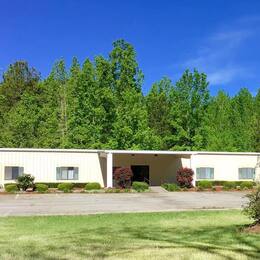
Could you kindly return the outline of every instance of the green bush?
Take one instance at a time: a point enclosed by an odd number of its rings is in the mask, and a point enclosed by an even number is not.
[[[87,183],[85,186],[85,190],[97,190],[101,189],[101,185],[100,184],[96,182],[91,182],[93,183]]]
[[[243,181],[242,183],[241,181],[240,188],[242,189],[247,188],[248,189],[252,189],[254,185],[254,183],[250,181]]]
[[[237,182],[233,181],[235,182],[232,181],[228,181],[230,182],[225,182],[223,186],[223,189],[226,190],[236,189],[237,186],[239,186]]]
[[[200,187],[204,189],[211,189],[213,186],[212,181],[207,180],[203,180],[198,183],[198,187]]]
[[[142,192],[149,189],[149,185],[145,182],[136,182],[138,181],[132,183],[132,188],[137,191],[140,192]]]
[[[12,183],[5,183],[4,186],[5,190],[6,188],[6,187],[12,184],[12,185],[16,185],[18,184],[14,182]]]
[[[13,193],[19,190],[17,184],[6,184],[5,187],[6,192]]]
[[[105,193],[120,193],[122,189],[122,192],[124,192],[124,189],[114,188],[107,188],[106,190],[105,188]]]
[[[58,190],[68,193],[69,192],[71,192],[74,186],[72,183],[60,183],[58,186]]]
[[[47,192],[48,190],[48,186],[45,184],[43,184],[39,183],[35,185],[36,191],[41,192]]]
[[[214,180],[211,181],[213,186],[224,186],[225,184],[230,182],[230,181]],[[231,182],[236,183],[236,186],[240,186],[241,184],[242,183],[246,181],[233,181]],[[199,186],[199,183],[203,181],[204,180],[198,180],[200,181],[196,181],[196,186]],[[253,181],[251,181],[254,187],[255,185],[257,184]]]
[[[168,191],[180,191],[181,190],[179,186],[177,184],[173,183],[164,183],[163,185],[162,183],[162,187]]]
[[[25,191],[29,188],[34,188],[34,178],[35,180],[34,176],[33,176],[29,174],[23,174],[19,176],[18,176],[17,180],[18,184],[18,187],[22,189],[24,191]]]
[[[244,213],[254,220],[255,224],[260,224],[260,185],[258,185],[256,189],[256,191],[254,191],[251,193],[246,195],[246,196],[249,200],[248,204],[243,208]]]
[[[60,183],[61,185],[61,182],[51,182],[49,183],[45,182],[43,183],[49,187],[47,188],[57,188]],[[74,188],[85,188],[85,185],[88,183],[72,183]]]

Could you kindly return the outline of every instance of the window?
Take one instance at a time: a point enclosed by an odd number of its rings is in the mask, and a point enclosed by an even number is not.
[[[23,174],[24,173],[24,169],[23,167],[13,166],[6,166],[5,169],[5,180],[14,180],[18,178],[18,176]]]
[[[57,167],[56,170],[56,179],[59,180],[78,180],[78,167]]]
[[[197,168],[196,171],[196,175],[197,179],[214,179],[214,168],[206,167],[199,167],[201,168]]]
[[[239,168],[239,179],[254,179],[255,177],[255,169],[253,168]]]

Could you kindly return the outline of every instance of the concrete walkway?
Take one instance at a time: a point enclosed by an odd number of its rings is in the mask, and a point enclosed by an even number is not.
[[[163,193],[149,192],[151,193],[111,194],[33,194],[11,195],[0,195],[0,216],[17,216],[40,215],[75,215],[101,213],[136,212],[148,212],[171,211],[191,210],[200,209],[227,209],[240,208],[246,202],[245,192],[171,192]]]

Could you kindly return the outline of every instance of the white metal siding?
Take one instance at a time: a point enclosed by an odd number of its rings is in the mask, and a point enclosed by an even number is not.
[[[248,167],[256,168],[257,166],[257,160],[258,160],[256,155],[215,155],[209,154],[211,155],[193,155],[193,169],[196,174],[196,168],[199,167],[210,167],[214,168],[214,180],[218,180],[237,181],[239,180],[239,168]]]
[[[60,180],[56,180],[56,167],[66,166],[70,166],[79,167],[79,179],[72,182],[99,182],[103,186],[104,184],[101,166],[99,155],[97,152],[93,153],[61,152],[0,152],[0,183],[14,182],[10,181],[4,180],[4,166],[20,166],[24,167],[24,173],[31,174],[35,177],[35,182],[61,182]]]

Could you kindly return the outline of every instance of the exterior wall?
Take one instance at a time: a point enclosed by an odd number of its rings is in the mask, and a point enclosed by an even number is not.
[[[113,154],[113,167],[129,167],[132,165],[149,165],[149,174],[150,184],[154,186],[159,185],[166,182],[176,182],[176,174],[177,170],[181,167],[190,167],[190,156],[185,156],[181,157],[178,155],[157,155],[157,156],[150,154],[136,154],[133,156],[130,154]]]
[[[108,151],[93,151],[75,150],[53,151],[33,150],[29,151],[11,149],[13,150],[0,150],[0,186],[6,183],[14,182],[14,180],[4,180],[4,166],[17,166],[24,167],[24,172],[35,176],[35,182],[98,182],[103,186],[107,186],[107,160],[106,158]],[[260,181],[260,154],[213,154],[195,154],[190,155],[186,154],[159,154],[147,153],[137,153],[133,154],[123,151],[122,153],[118,152],[109,151],[113,156],[113,166],[118,167],[122,166],[141,165],[149,165],[150,185],[160,185],[166,182],[176,182],[176,172],[181,167],[189,167],[193,169],[195,173],[194,184],[196,179],[196,167],[214,167],[214,179],[232,181],[239,180],[238,173],[238,168],[243,167],[252,167],[256,169],[256,180]],[[79,180],[56,180],[56,167],[63,167],[79,167]]]
[[[214,180],[239,181],[239,174],[238,169],[245,167],[255,168],[257,173],[257,161],[259,160],[257,155],[235,155],[229,154],[223,155],[207,154],[209,155],[202,154],[200,155],[192,155],[192,168],[194,171],[196,173],[196,168],[199,167],[214,167]],[[196,175],[195,173],[195,179]]]
[[[104,166],[106,163],[104,158],[100,158],[98,152],[93,153],[75,152],[34,152],[36,151],[30,152],[14,151],[10,152],[4,151],[0,151],[0,184],[14,182],[14,180],[4,180],[4,166],[19,166],[24,167],[24,173],[32,174],[35,178],[35,182],[99,182],[103,187],[106,171]],[[79,180],[56,180],[56,167],[61,167],[64,166],[79,167]]]

